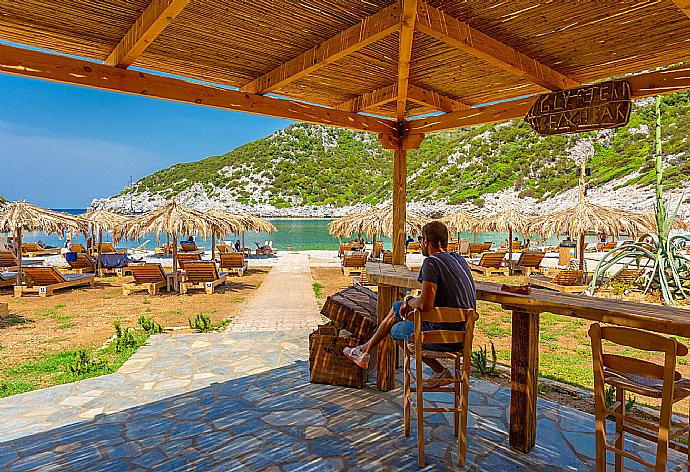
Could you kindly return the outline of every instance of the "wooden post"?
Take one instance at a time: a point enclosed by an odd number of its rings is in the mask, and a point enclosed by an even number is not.
[[[170,233],[166,233],[166,242],[164,254],[165,256],[166,257],[170,255]]]
[[[99,235],[98,254],[96,268],[96,274],[98,274],[101,267],[102,260],[101,256],[102,252],[102,228],[99,228]],[[93,237],[92,239],[92,245],[93,243]]]
[[[586,166],[587,162],[585,158],[581,163],[579,181],[579,199],[580,203],[584,203],[585,197],[585,180]],[[579,269],[584,271],[584,248],[585,234],[583,233],[578,235],[577,248],[577,254],[579,262]]]
[[[18,272],[16,280],[16,286],[22,286],[22,278],[23,274],[22,265],[22,227],[20,226],[16,228],[15,235],[16,252],[16,256],[18,263]]]
[[[394,152],[393,181],[393,235],[392,233],[393,264],[405,265],[405,247],[404,249],[405,237],[406,205],[406,165],[407,151],[403,149],[399,149]]]
[[[524,453],[528,452],[534,447],[536,438],[536,415],[537,393],[538,362],[539,322],[539,313],[529,313],[519,309],[512,309],[511,386],[510,421],[509,442],[510,446]]]
[[[513,275],[513,270],[512,253],[513,255],[512,248],[512,243],[513,238],[512,227],[509,227],[508,255],[509,255],[508,265],[509,269],[509,275]]]
[[[177,233],[173,233],[173,247],[172,251],[173,255],[173,270],[174,290],[179,293],[179,284],[177,266],[177,244],[178,242]]]
[[[386,336],[377,348],[377,386],[380,391],[389,391],[395,388],[395,347],[391,336]],[[396,287],[384,286],[379,286],[377,298],[377,320],[380,324],[387,315],[393,304],[398,299],[398,290]]]
[[[211,260],[215,260],[215,231],[212,231],[212,249]]]
[[[244,253],[244,248],[245,246],[244,233],[245,235],[244,231],[242,231],[241,236],[241,247],[240,251],[243,255]]]

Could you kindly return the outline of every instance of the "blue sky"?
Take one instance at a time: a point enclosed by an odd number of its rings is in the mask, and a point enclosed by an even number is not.
[[[106,197],[117,193],[128,184],[130,174],[135,180],[174,163],[198,160],[207,156],[221,154],[289,125],[289,121],[104,91],[0,74],[0,195],[10,200],[24,199],[49,208],[85,208],[95,197]]]

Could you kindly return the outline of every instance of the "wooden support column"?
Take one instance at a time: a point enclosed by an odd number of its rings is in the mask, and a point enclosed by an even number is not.
[[[407,150],[399,149],[394,152],[393,173],[393,232],[392,236],[393,264],[405,264],[405,249],[404,245],[405,241],[406,203],[406,170]]]
[[[395,388],[395,346],[391,336],[386,336],[377,348],[377,386],[380,391],[389,391]],[[377,320],[380,324],[387,315],[393,304],[399,297],[399,290],[397,287],[385,286],[379,286],[377,294]]]
[[[511,362],[511,391],[509,443],[511,447],[524,453],[528,452],[534,447],[536,439],[536,415],[537,393],[538,362],[539,322],[539,313],[529,313],[521,309],[512,309],[512,339]]]

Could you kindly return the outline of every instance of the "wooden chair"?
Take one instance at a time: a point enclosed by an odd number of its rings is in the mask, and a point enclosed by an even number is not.
[[[123,294],[128,295],[136,291],[148,291],[150,295],[156,295],[158,291],[164,288],[169,292],[172,286],[173,273],[169,273],[165,272],[160,264],[144,264],[140,265],[134,265],[128,266],[135,281],[123,284]]]
[[[82,244],[78,243],[72,243],[69,248],[70,252],[84,253],[87,251],[86,250]]]
[[[25,279],[25,285],[14,286],[14,297],[21,297],[25,294],[30,293],[38,293],[40,297],[44,297],[51,296],[55,290],[84,285],[88,285],[92,287],[95,285],[93,274],[64,274],[60,272],[53,267],[25,267],[23,271]]]
[[[496,274],[507,275],[508,271],[508,267],[504,266],[503,264],[505,253],[485,252],[477,262],[467,261],[471,269],[479,272],[486,276],[490,276]]]
[[[511,245],[512,252],[518,252],[522,251],[522,244],[518,241],[513,241],[512,240]]]
[[[67,261],[71,271],[75,273],[81,274],[88,273],[96,273],[96,261],[92,257],[85,253],[76,253],[76,257],[77,257],[75,261]]]
[[[410,254],[421,254],[421,247],[419,242],[409,242],[407,246],[407,253]]]
[[[354,273],[361,274],[362,270],[365,269],[367,256],[366,253],[358,253],[354,254],[345,254],[342,261],[341,270],[343,274],[349,277]]]
[[[22,244],[22,253],[29,257],[44,256],[55,255],[59,255],[61,251],[59,248],[43,248],[39,246],[36,242],[27,242]]]
[[[485,252],[490,250],[493,244],[492,242],[481,242],[483,243],[478,243],[482,245],[482,252]]]
[[[241,277],[248,268],[248,263],[243,254],[239,253],[220,253],[220,270],[227,269],[231,273],[236,273]]]
[[[384,252],[382,255],[382,262],[388,264],[392,264],[393,262],[393,256],[392,252],[388,251],[390,252]]]
[[[127,249],[116,249],[111,242],[103,242],[99,245],[97,242],[95,246],[96,248],[96,253],[100,254],[115,253],[123,254],[127,254]]]
[[[532,272],[542,272],[541,264],[546,254],[542,252],[522,252],[518,260],[513,263],[513,269],[515,272],[519,272],[527,276],[531,275]]]
[[[214,261],[194,261],[185,263],[185,279],[180,285],[180,292],[184,294],[191,289],[201,289],[205,290],[207,294],[212,294],[217,286],[226,283],[227,273],[219,273]]]
[[[462,255],[469,255],[470,253],[469,251],[471,243],[467,240],[461,239],[461,240],[457,248],[457,252]]]
[[[201,261],[201,255],[197,252],[193,252],[191,253],[178,253],[177,259],[180,269],[185,270],[185,267],[188,262],[194,262]]]
[[[690,397],[690,380],[683,378],[676,370],[676,357],[688,355],[688,348],[673,338],[636,329],[623,327],[602,327],[596,322],[589,329],[593,355],[596,439],[596,471],[606,471],[606,451],[612,451],[615,455],[616,472],[624,470],[624,459],[628,458],[657,471],[665,471],[669,447],[688,455],[690,467],[690,456],[687,445],[674,441],[674,438],[689,432],[690,425],[684,426],[673,431],[671,425],[673,404]],[[627,415],[625,409],[626,391],[637,395],[659,399],[661,403],[660,418],[658,424]],[[625,432],[657,443],[655,464],[625,451]],[[615,344],[640,350],[662,353],[664,357],[663,364],[616,354],[603,353],[602,340],[606,340]],[[606,417],[615,417],[616,435],[611,444],[606,441]],[[614,386],[617,400],[608,408],[605,403],[605,393],[606,385]]]
[[[201,254],[205,253],[203,249],[198,248],[195,242],[190,242],[182,241],[184,242],[180,242],[181,249],[180,250],[181,252],[185,252],[189,253],[192,252],[196,252],[200,254]]]
[[[530,285],[554,290],[566,293],[580,293],[585,291],[589,286],[582,283],[584,272],[580,270],[561,270],[552,278],[531,276],[526,279]]]
[[[0,288],[3,287],[9,287],[15,285],[16,282],[17,272],[0,272]]]
[[[411,393],[416,392],[418,463],[420,468],[424,467],[424,412],[454,412],[454,432],[458,439],[458,462],[461,467],[465,466],[467,417],[473,333],[475,322],[479,317],[474,309],[446,308],[435,308],[428,312],[414,311],[415,332],[413,341],[403,342],[404,346],[404,430],[405,436],[410,436],[411,408]],[[453,386],[424,387],[422,357],[451,359],[454,363],[452,382]],[[424,407],[424,392],[447,392],[453,394],[453,407],[439,408]],[[443,323],[452,322],[466,322],[465,331],[438,330],[421,331],[422,321]],[[461,350],[453,352],[443,352],[424,349],[423,343],[442,344],[464,343]],[[415,388],[411,387],[411,356],[415,357]]]
[[[0,252],[0,271],[14,271],[18,270],[18,261],[16,257],[13,253],[9,252]],[[22,267],[31,266],[42,265],[44,261],[36,259],[26,259],[22,258]]]
[[[219,254],[228,253],[232,252],[226,244],[216,244],[216,250]]]
[[[607,252],[616,248],[618,244],[616,241],[611,241],[606,243],[601,247],[600,251],[603,252]]]
[[[485,252],[484,247],[485,247],[484,243],[474,243],[469,245],[466,253],[469,254],[470,257],[474,257],[481,254]]]

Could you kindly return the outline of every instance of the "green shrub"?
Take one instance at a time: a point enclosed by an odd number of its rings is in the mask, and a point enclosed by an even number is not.
[[[114,323],[115,330],[116,332],[116,336],[113,344],[116,352],[121,352],[129,348],[137,347],[137,341],[129,328],[122,329],[121,325],[118,323]]]
[[[195,329],[201,332],[210,332],[214,330],[212,323],[209,316],[202,312],[197,314],[194,320],[188,319],[190,328]]]
[[[497,358],[495,347],[492,341],[490,341],[491,347],[491,364],[489,364],[487,347],[485,345],[477,351],[472,352],[471,357],[471,364],[476,368],[480,375],[486,375],[497,376],[496,368]]]
[[[153,318],[147,318],[142,314],[138,320],[138,325],[143,329],[145,333],[149,335],[162,333],[164,331],[162,326],[153,320]]]

